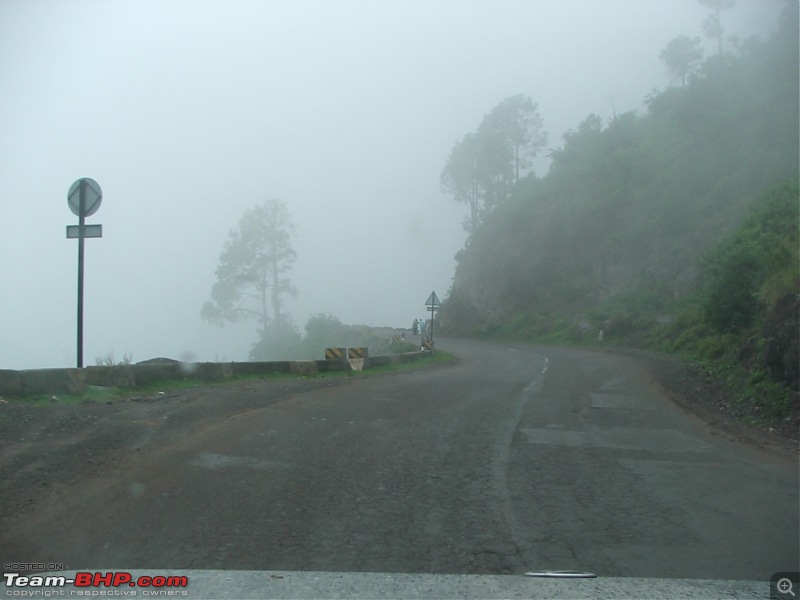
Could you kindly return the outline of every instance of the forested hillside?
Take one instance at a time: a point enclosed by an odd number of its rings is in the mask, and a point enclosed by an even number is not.
[[[747,256],[761,273],[781,271],[768,292],[754,284],[748,323],[728,324],[712,310],[702,313],[710,335],[723,331],[741,333],[766,322],[778,302],[790,303],[796,312],[798,288],[797,254],[798,84],[798,4],[788,2],[772,39],[743,43],[734,53],[719,53],[695,65],[685,64],[685,84],[648,96],[645,114],[623,113],[607,123],[592,114],[564,137],[563,146],[552,153],[551,170],[542,178],[520,177],[506,199],[485,212],[459,255],[455,278],[441,315],[443,327],[450,333],[498,335],[537,340],[566,332],[576,339],[625,337],[627,343],[677,338],[656,333],[657,326],[672,327],[690,306],[706,306],[710,294],[717,293],[719,302],[726,293],[709,291],[709,282],[718,277],[738,228],[747,221],[750,239],[759,239],[760,248],[784,248],[786,252],[754,252]],[[787,228],[759,238],[760,206],[776,195],[785,197],[780,219],[788,219]],[[789,180],[782,192],[768,192]],[[763,269],[764,260],[781,263]]]

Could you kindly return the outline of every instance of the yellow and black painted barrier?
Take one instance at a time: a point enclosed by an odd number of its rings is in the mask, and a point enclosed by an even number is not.
[[[345,358],[346,348],[342,347],[336,347],[332,348],[325,348],[325,360],[342,360]]]
[[[348,349],[348,359],[368,358],[368,347],[352,347]]]

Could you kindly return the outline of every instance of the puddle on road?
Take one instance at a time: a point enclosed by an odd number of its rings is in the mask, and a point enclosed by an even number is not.
[[[238,468],[244,468],[262,470],[281,468],[285,468],[288,464],[284,461],[272,460],[264,460],[247,457],[226,455],[207,453],[202,453],[190,461],[189,465],[211,469]]]

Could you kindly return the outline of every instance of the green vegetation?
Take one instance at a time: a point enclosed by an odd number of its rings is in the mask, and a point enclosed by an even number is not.
[[[295,297],[296,291],[288,276],[296,257],[291,241],[294,228],[287,204],[278,200],[268,200],[245,211],[236,230],[231,230],[220,255],[210,300],[204,303],[201,314],[204,319],[217,325],[245,320],[254,320],[257,324],[258,339],[253,345],[248,357],[254,361],[299,360],[323,359],[325,347],[368,347],[373,354],[381,354],[389,351],[390,342],[385,335],[376,333],[370,326],[346,325],[333,315],[322,313],[310,316],[303,336],[283,309],[285,297]],[[97,358],[98,365],[109,366],[115,364],[113,354]]]
[[[7,396],[3,397],[3,401],[14,404],[24,404],[28,406],[39,406],[44,408],[55,405],[67,405],[88,402],[101,403],[144,396],[152,396],[160,394],[166,394],[172,391],[202,387],[209,385],[220,385],[226,382],[211,383],[196,379],[181,379],[183,380],[166,381],[131,387],[101,386],[88,386],[84,392],[75,394],[60,393],[56,394],[40,394],[22,397]],[[249,377],[241,377],[236,380],[246,379]]]
[[[132,355],[127,352],[124,353],[122,359],[116,361],[113,351],[107,353],[103,356],[97,356],[94,363],[98,366],[128,365],[132,363]]]
[[[305,359],[320,359],[324,357],[324,349],[330,347],[367,347],[372,354],[382,354],[388,352],[389,342],[384,335],[380,335],[374,332],[372,328],[365,326],[344,324],[336,317],[328,313],[319,313],[310,317],[305,326],[305,334],[292,353],[296,356]]]
[[[624,113],[605,123],[593,114],[564,136],[563,147],[553,151],[550,171],[545,177],[521,177],[504,201],[482,212],[480,222],[460,254],[452,288],[441,310],[443,332],[559,343],[614,344],[665,349],[685,354],[739,390],[739,402],[758,406],[775,418],[797,409],[800,284],[798,280],[798,104],[798,3],[787,2],[776,33],[767,41],[749,40],[723,53],[719,10],[712,15],[717,25],[706,33],[718,42],[718,53],[700,63],[696,40],[680,39],[662,51],[662,59],[683,85],[649,95],[646,114]]]
[[[288,316],[282,312],[284,296],[296,296],[296,290],[287,275],[297,256],[290,242],[294,228],[288,208],[283,201],[272,199],[246,210],[240,220],[238,229],[231,231],[220,256],[210,300],[203,305],[201,314],[204,319],[217,325],[244,320],[255,320],[259,325],[259,340],[253,347],[250,354],[251,360],[281,360],[285,355],[285,348],[299,341],[299,334]]]
[[[466,203],[470,209],[470,216],[464,223],[465,229],[471,233],[476,232],[486,212],[506,200],[522,174],[530,170],[532,160],[546,143],[547,138],[542,128],[543,123],[538,111],[538,107],[529,97],[518,95],[505,99],[484,117],[476,132],[467,134],[461,140],[456,142],[441,175],[441,188],[457,201]]]
[[[394,337],[389,343],[388,349],[388,353],[393,354],[397,354],[411,352],[418,350],[418,344]]]
[[[798,333],[800,329],[800,290],[798,225],[800,214],[798,183],[796,179],[780,186],[755,202],[748,216],[736,232],[724,239],[703,258],[703,279],[695,293],[683,304],[674,323],[649,332],[665,349],[681,352],[705,365],[708,372],[724,377],[733,389],[739,389],[736,401],[766,408],[768,416],[781,417],[790,413],[797,398],[800,357]]]

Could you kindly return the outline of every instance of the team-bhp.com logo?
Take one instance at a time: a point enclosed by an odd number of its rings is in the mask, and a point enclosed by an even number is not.
[[[188,577],[184,576],[143,575],[135,578],[128,572],[111,572],[106,573],[98,572],[77,572],[74,577],[54,575],[21,575],[17,573],[4,573],[3,577],[6,587],[15,589],[6,589],[6,596],[29,596],[33,594],[22,594],[29,588],[47,588],[59,595],[66,595],[66,590],[61,590],[64,594],[58,594],[57,590],[71,586],[79,589],[69,589],[69,595],[90,596],[147,596],[168,597],[185,596],[189,594],[185,589],[188,585]],[[117,588],[114,590],[100,590],[96,588]]]

